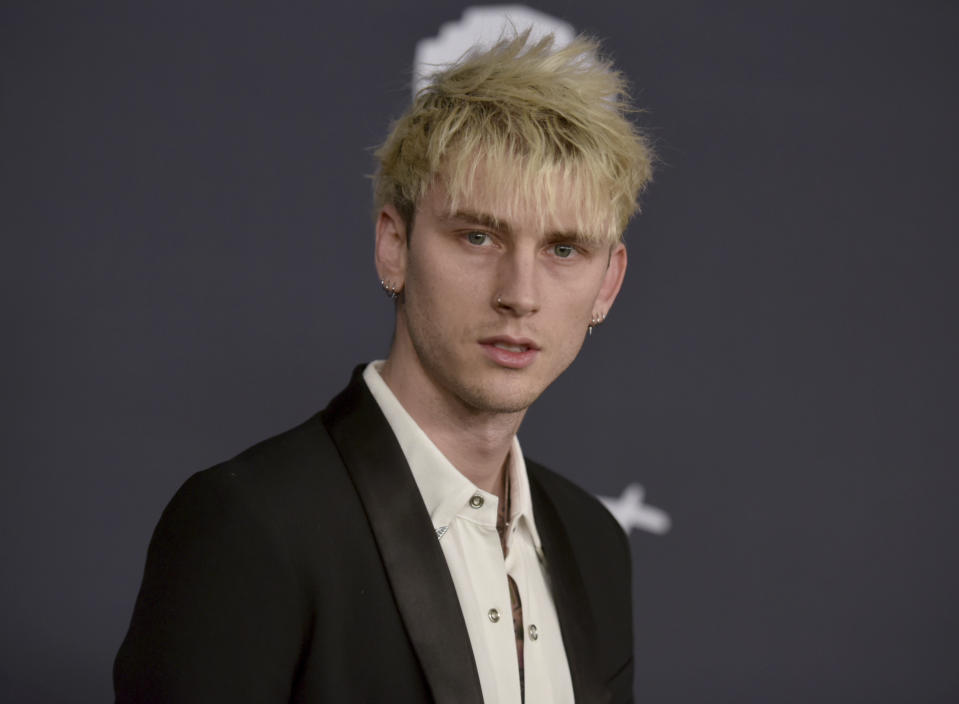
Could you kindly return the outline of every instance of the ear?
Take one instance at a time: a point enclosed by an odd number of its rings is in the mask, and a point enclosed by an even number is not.
[[[375,246],[375,265],[379,278],[383,281],[388,281],[400,291],[405,283],[407,260],[407,235],[405,222],[393,205],[387,204],[380,211],[377,217],[375,228],[376,239]]]
[[[594,312],[606,316],[620,290],[625,275],[627,264],[627,253],[625,245],[621,241],[613,247],[600,289],[594,305]]]

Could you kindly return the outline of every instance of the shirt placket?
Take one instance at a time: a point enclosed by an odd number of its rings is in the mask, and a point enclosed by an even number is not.
[[[519,589],[513,577],[507,573],[507,579],[509,591],[517,656],[521,701],[525,702],[524,632],[522,606]],[[504,473],[504,484],[503,499],[498,506],[496,526],[505,562],[509,552],[509,539],[511,528],[509,520],[511,507],[510,494],[509,467]]]

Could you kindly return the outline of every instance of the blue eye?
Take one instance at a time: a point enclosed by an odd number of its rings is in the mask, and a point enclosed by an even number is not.
[[[553,251],[556,256],[562,258],[568,258],[575,252],[575,248],[571,245],[567,244],[557,244],[553,246]]]
[[[490,237],[485,233],[476,231],[474,231],[467,234],[467,238],[470,243],[477,246],[481,246],[487,243]]]

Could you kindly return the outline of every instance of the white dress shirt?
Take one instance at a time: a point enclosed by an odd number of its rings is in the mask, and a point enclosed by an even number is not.
[[[514,436],[508,462],[511,513],[506,541],[508,550],[505,560],[496,526],[499,498],[476,487],[451,464],[406,411],[379,374],[383,361],[369,363],[362,376],[385,416],[405,456],[429,514],[448,565],[468,631],[485,703],[520,704],[521,696],[517,653],[507,575],[514,579],[519,592],[523,615],[525,702],[560,704],[574,701],[572,684],[556,612],[542,560],[541,544],[534,521],[527,472],[518,440]]]

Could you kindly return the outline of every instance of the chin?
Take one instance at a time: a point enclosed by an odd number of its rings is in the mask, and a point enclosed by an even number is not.
[[[544,389],[529,389],[526,384],[506,381],[494,385],[465,389],[461,395],[461,399],[470,407],[478,411],[497,413],[516,413],[524,411],[530,407],[540,395]]]
[[[501,398],[491,398],[485,397],[479,398],[465,399],[466,404],[476,411],[485,413],[512,414],[518,413],[526,411],[535,399],[527,400],[521,400]]]

